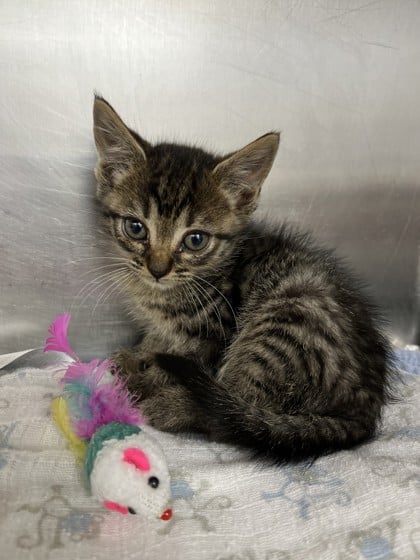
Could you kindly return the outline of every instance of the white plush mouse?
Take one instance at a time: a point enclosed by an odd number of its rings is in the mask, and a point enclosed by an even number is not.
[[[64,314],[57,317],[48,330],[51,335],[46,342],[45,351],[51,350],[64,352],[75,360],[67,363],[63,380],[63,396],[57,397],[52,404],[52,416],[69,441],[70,447],[84,464],[92,493],[107,509],[124,514],[141,514],[147,517],[168,521],[173,516],[170,504],[170,478],[163,450],[156,440],[139,426],[143,421],[139,411],[121,380],[115,376],[105,383],[104,376],[112,366],[109,360],[94,360],[88,363],[81,362],[68,343],[67,334],[70,315]]]

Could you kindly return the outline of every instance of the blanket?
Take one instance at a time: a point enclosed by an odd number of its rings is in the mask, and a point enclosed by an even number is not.
[[[60,391],[57,376],[50,365],[37,368],[27,366],[0,372],[0,558],[45,560],[104,559],[260,560],[357,559],[380,560],[395,558],[406,560],[420,558],[420,353],[412,349],[397,352],[401,372],[400,401],[386,407],[381,433],[378,438],[356,449],[337,453],[317,460],[314,464],[276,467],[253,461],[242,451],[227,445],[211,443],[197,436],[164,434],[147,427],[159,440],[165,449],[172,477],[173,517],[169,522],[150,522],[138,516],[124,516],[106,511],[94,502],[86,488],[82,471],[50,417],[50,402]]]

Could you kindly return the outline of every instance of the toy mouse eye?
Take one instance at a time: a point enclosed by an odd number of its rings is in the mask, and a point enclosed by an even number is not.
[[[150,477],[148,480],[149,487],[150,486],[155,489],[158,487],[160,482],[158,478],[154,476]]]

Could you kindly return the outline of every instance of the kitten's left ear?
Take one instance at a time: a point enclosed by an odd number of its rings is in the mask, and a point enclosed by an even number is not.
[[[272,132],[263,136],[222,160],[213,171],[213,175],[216,180],[232,202],[235,208],[246,213],[250,213],[255,209],[257,205],[261,187],[271,168],[278,149],[280,137],[279,133]]]

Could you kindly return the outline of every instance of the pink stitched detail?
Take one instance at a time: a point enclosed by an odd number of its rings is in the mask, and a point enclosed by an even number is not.
[[[150,464],[147,456],[144,452],[137,448],[128,448],[124,450],[124,454],[123,461],[132,464],[138,469],[142,471],[150,471]]]
[[[115,511],[120,513],[124,515],[128,514],[128,508],[124,507],[117,503],[105,500],[103,503],[106,508],[112,511]]]

